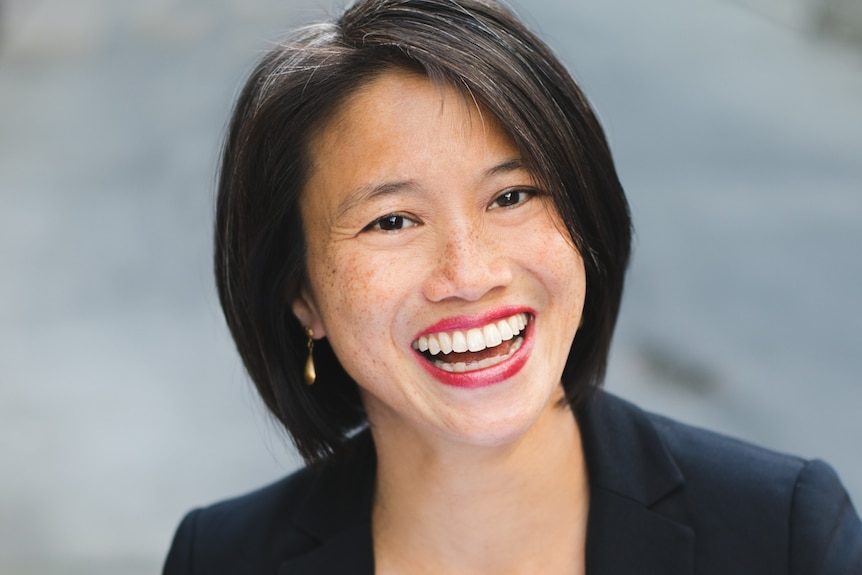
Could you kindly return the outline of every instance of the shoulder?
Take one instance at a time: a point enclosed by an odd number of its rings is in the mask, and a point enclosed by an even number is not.
[[[785,556],[791,573],[833,574],[862,573],[862,525],[845,489],[833,469],[821,460],[809,460],[776,452],[733,438],[680,423],[651,413],[648,417],[672,452],[686,479],[686,486],[697,505],[697,521],[702,529],[719,530],[751,542],[766,542],[770,548]]]
[[[664,444],[672,454],[686,478],[686,484],[693,487],[706,487],[710,485],[738,489],[740,494],[752,491],[754,496],[767,495],[759,491],[780,488],[792,489],[797,477],[809,462],[802,458],[773,451],[736,438],[682,423],[660,415],[643,412],[646,420],[656,431]]]
[[[604,451],[587,457],[599,467],[593,479],[628,499],[637,499],[660,515],[691,528],[696,542],[697,556],[712,563],[721,563],[736,572],[745,572],[743,564],[759,564],[762,568],[753,572],[769,572],[782,563],[786,568],[775,572],[806,573],[862,573],[862,526],[845,490],[833,470],[823,462],[780,453],[743,441],[646,412],[627,402],[608,394],[601,394],[588,411],[585,451]]]
[[[580,419],[587,461],[594,469],[590,479],[613,490],[647,501],[655,500],[662,495],[683,487],[689,496],[726,500],[737,497],[759,499],[771,492],[779,497],[787,497],[792,490],[795,479],[808,462],[801,458],[779,453],[724,435],[682,423],[666,417],[648,412],[616,396],[602,392],[592,401]],[[639,489],[641,483],[657,485]]]
[[[286,561],[312,553],[321,543],[368,521],[376,461],[369,433],[363,433],[354,440],[349,452],[341,459],[329,460],[301,469],[274,483],[250,493],[188,512],[178,528],[163,569],[163,575],[205,575],[276,573]]]
[[[834,478],[834,472],[824,463],[778,452],[736,438],[683,423],[664,416],[648,412],[622,399],[607,393],[601,393],[590,407],[589,434],[603,436],[593,439],[593,449],[607,452],[636,451],[647,453],[649,462],[665,458],[662,464],[666,467],[671,466],[684,477],[686,489],[728,490],[728,496],[749,494],[766,496],[765,491],[773,489],[785,490],[784,496],[792,495],[799,477],[824,476],[823,471]]]
[[[310,546],[314,542],[292,526],[292,519],[297,513],[320,472],[320,467],[302,469],[272,484],[242,496],[190,511],[183,519],[176,533],[164,567],[164,574],[221,573],[252,573],[251,566],[263,572],[275,572],[285,552]]]

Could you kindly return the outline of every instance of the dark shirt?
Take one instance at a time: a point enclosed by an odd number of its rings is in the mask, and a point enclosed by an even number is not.
[[[590,482],[590,504],[586,558],[588,574],[725,575],[862,575],[862,524],[838,478],[828,465],[777,453],[649,413],[607,393],[600,393],[578,417]],[[350,457],[305,468],[280,481],[253,493],[190,512],[180,525],[164,567],[164,575],[265,575],[373,574],[371,515],[376,459],[369,432],[356,436]]]

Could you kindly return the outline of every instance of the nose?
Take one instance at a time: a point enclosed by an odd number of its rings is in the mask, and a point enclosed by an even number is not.
[[[498,288],[505,287],[511,283],[513,274],[504,249],[504,238],[499,237],[480,223],[452,225],[438,231],[435,257],[431,258],[432,265],[423,289],[425,297],[430,301],[437,302],[452,298],[468,301],[478,301],[486,294]]]

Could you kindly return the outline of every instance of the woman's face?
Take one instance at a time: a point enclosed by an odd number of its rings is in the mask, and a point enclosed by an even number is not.
[[[482,108],[455,92],[410,72],[388,71],[354,94],[311,143],[313,166],[300,204],[307,243],[308,286],[293,304],[294,314],[319,337],[326,336],[344,368],[357,381],[374,433],[420,434],[481,445],[499,445],[525,434],[561,397],[560,377],[581,316],[585,292],[585,274],[582,259],[566,235],[549,195],[539,188],[508,137]]]

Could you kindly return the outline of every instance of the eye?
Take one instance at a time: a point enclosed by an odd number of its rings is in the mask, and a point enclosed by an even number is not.
[[[508,190],[498,196],[489,207],[489,209],[504,208],[512,207],[525,202],[529,200],[537,194],[535,190],[520,188]]]
[[[388,214],[370,223],[363,231],[367,231],[378,230],[386,232],[395,232],[400,230],[418,225],[416,221],[402,214]]]

